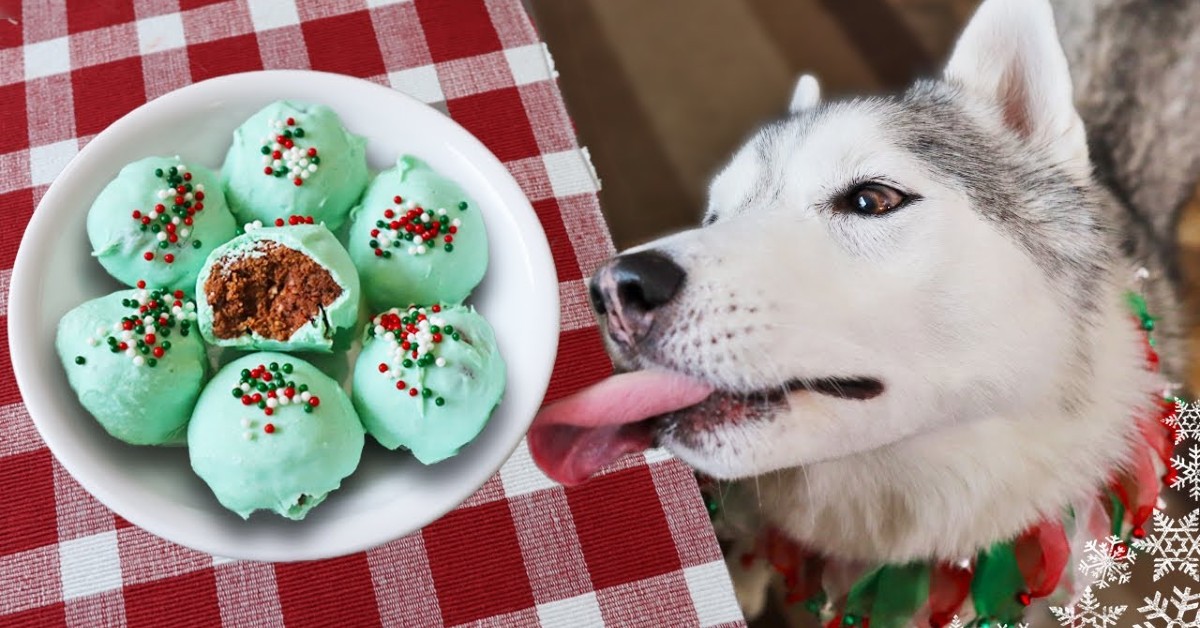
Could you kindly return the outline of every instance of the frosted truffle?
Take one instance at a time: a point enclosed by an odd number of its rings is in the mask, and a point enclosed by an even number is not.
[[[352,398],[365,428],[381,444],[389,449],[408,448],[423,464],[432,464],[455,455],[483,429],[505,390],[506,366],[497,349],[493,332],[486,320],[469,307],[436,305],[428,308],[391,309],[371,320],[363,349],[356,362],[353,377]]]
[[[71,386],[84,408],[115,438],[136,445],[176,444],[183,441],[188,421],[208,371],[207,357],[201,339],[194,326],[194,303],[177,294],[156,290],[135,289],[122,291],[86,302],[67,313],[58,323],[55,346]]]
[[[365,139],[345,131],[336,113],[322,105],[280,101],[269,105],[252,116],[234,131],[233,140],[222,169],[222,180],[227,201],[241,224],[258,220],[266,224],[293,214],[310,215],[337,231],[360,196],[369,178],[365,154]]]
[[[359,296],[359,278],[347,253],[329,230],[307,218],[292,217],[287,221],[278,218],[283,227],[256,227],[248,224],[248,231],[212,252],[196,284],[199,328],[209,342],[215,345],[258,349],[331,351],[334,347],[348,344],[357,320]]]
[[[107,272],[126,285],[133,286],[139,280],[173,291],[181,288],[190,295],[195,285],[195,279],[209,253],[235,235],[236,224],[225,203],[217,176],[202,166],[181,161],[178,157],[149,157],[126,165],[95,199],[87,215],[87,231],[94,255]]]
[[[353,210],[348,249],[361,276],[368,302],[375,312],[399,304],[444,302],[461,303],[484,277],[488,261],[488,241],[481,213],[458,185],[434,171],[426,163],[410,156],[400,158],[395,167],[379,174],[369,187],[361,205]]]
[[[346,394],[336,382],[305,361],[283,354],[258,353],[245,356],[220,369],[200,396],[187,431],[187,441],[192,468],[208,485],[220,503],[245,519],[255,510],[269,510],[291,519],[301,519],[333,491],[358,467],[364,443],[364,431]]]

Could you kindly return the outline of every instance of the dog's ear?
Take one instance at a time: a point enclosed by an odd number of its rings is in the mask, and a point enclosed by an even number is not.
[[[962,34],[945,71],[946,80],[961,86],[994,107],[1004,125],[1032,144],[1052,150],[1063,162],[1087,161],[1086,139],[1083,124],[1075,108],[1068,63],[1056,33],[1053,12],[1047,0],[985,0]]]
[[[819,84],[816,78],[808,73],[800,77],[795,87],[789,107],[789,111],[793,113],[798,113],[810,109],[818,104],[820,99],[820,89]]]

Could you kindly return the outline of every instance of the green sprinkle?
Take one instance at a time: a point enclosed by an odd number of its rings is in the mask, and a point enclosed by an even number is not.
[[[272,362],[268,365],[268,369],[271,371],[277,371],[281,368],[277,362]]]
[[[310,158],[310,162],[314,164],[319,164],[320,162],[320,157],[318,156],[314,156]]]
[[[379,243],[378,241],[373,239],[369,241],[369,246],[372,248],[377,248],[379,247]]]
[[[414,238],[414,234],[410,232],[407,232],[403,234],[404,239],[408,241],[412,241]]]
[[[311,413],[313,412],[313,408],[311,405],[305,404],[304,403],[303,408],[303,409],[305,413]]]
[[[261,147],[261,153],[265,155],[272,153],[269,147],[265,145]]]
[[[461,210],[466,210],[468,207],[468,203],[465,201],[463,201],[459,203],[458,208]]]
[[[404,359],[401,365],[405,368],[410,368],[414,365],[413,364],[412,360],[408,359]]]
[[[436,325],[434,325],[429,328],[430,333],[431,333],[435,334],[440,332],[441,328]]]
[[[386,223],[382,220],[377,220],[376,223],[376,227],[379,228],[384,228],[386,227]]]
[[[157,223],[153,223],[149,226],[150,229],[153,233],[157,233],[161,231],[161,227]]]
[[[188,329],[184,328],[182,330],[181,328],[180,334],[185,337],[188,336]]]
[[[292,134],[291,130],[285,129],[282,134],[285,138],[291,138]]]
[[[444,398],[440,397],[437,397],[434,401],[435,405],[438,406],[442,406],[446,403],[445,402]]]
[[[161,178],[163,175],[163,171],[160,167],[154,171],[156,177]]]
[[[86,358],[82,356],[76,356],[74,360],[75,364],[79,365],[83,365],[86,364]]]
[[[451,337],[456,341],[457,341],[461,339],[460,333],[456,332],[451,335]]]
[[[200,240],[197,240],[193,241],[192,245],[194,249],[198,249],[202,247],[202,243]]]
[[[256,385],[256,389],[260,392],[266,392],[268,391],[268,387],[266,383],[264,382],[260,382]]]
[[[282,371],[287,374],[293,373],[294,366],[290,363],[284,363],[282,366]]]
[[[443,332],[447,334],[453,334],[454,332],[454,327],[451,325],[447,325],[443,328]]]
[[[156,358],[151,357],[147,359],[147,365],[151,367],[156,367],[156,366],[158,362]]]
[[[171,349],[171,343],[168,341],[162,341],[161,345],[165,352]]]
[[[178,174],[178,171],[176,167],[170,167],[168,171],[168,174],[173,177]]]
[[[305,133],[303,129],[299,127],[298,127],[294,129],[293,133],[294,137],[299,138],[300,138],[304,137]]]
[[[259,402],[258,403],[258,407],[261,409],[265,409],[267,405],[266,401],[264,400]]]
[[[297,389],[300,393],[307,392],[308,388],[307,384],[300,384],[297,388]]]
[[[231,392],[232,392],[232,396],[235,398],[239,398],[242,396],[243,392],[240,388],[233,388]]]
[[[168,248],[169,244],[168,242],[164,240],[159,242],[158,245],[160,249],[164,249]]]
[[[399,248],[401,245],[401,241],[399,240],[394,240],[391,245],[395,248]]]
[[[448,243],[444,245],[444,248],[446,252],[452,252],[454,248],[453,244]]]
[[[149,354],[151,349],[147,346],[143,344],[139,349],[142,354]]]
[[[422,395],[424,398],[428,398],[432,396],[432,394],[433,394],[431,390],[427,388],[426,388],[422,390]]]
[[[385,258],[390,258],[392,254],[391,251],[386,250],[385,249],[381,255]]]

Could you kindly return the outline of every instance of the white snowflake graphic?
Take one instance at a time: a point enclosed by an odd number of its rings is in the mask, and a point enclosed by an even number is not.
[[[1163,419],[1163,422],[1176,428],[1176,444],[1187,440],[1200,442],[1200,400],[1191,404],[1176,397],[1174,414]]]
[[[1154,571],[1153,578],[1155,582],[1171,572],[1180,571],[1200,581],[1200,509],[1191,512],[1181,519],[1174,519],[1159,510],[1154,513],[1155,533],[1143,539],[1134,539],[1133,544],[1134,548],[1152,555],[1154,560]]]
[[[1171,459],[1171,464],[1177,473],[1171,482],[1169,487],[1181,490],[1185,488],[1188,495],[1194,500],[1200,500],[1200,446],[1192,445],[1189,449],[1186,457],[1176,456]]]
[[[1112,585],[1124,584],[1130,581],[1131,575],[1130,570],[1136,557],[1118,536],[1110,536],[1105,539],[1089,540],[1085,545],[1083,557],[1079,564],[1078,568],[1081,573],[1095,579],[1094,586],[1100,590]]]
[[[1200,628],[1200,615],[1197,611],[1200,606],[1200,592],[1193,594],[1188,586],[1181,591],[1178,587],[1173,587],[1173,596],[1169,598],[1165,596],[1160,592],[1156,592],[1153,598],[1143,598],[1147,605],[1138,608],[1145,618],[1147,622],[1135,624],[1133,628]],[[1170,606],[1174,606],[1174,615],[1170,614]]]
[[[1092,592],[1091,587],[1086,587],[1079,600],[1072,606],[1066,607],[1050,607],[1051,612],[1064,628],[1115,628],[1120,617],[1127,609],[1126,605],[1114,606],[1101,606]]]

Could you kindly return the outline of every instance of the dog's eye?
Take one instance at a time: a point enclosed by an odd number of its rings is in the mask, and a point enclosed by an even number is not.
[[[882,215],[898,208],[906,203],[910,199],[907,195],[889,186],[879,183],[866,183],[855,188],[838,200],[835,208],[839,211],[871,216]]]

